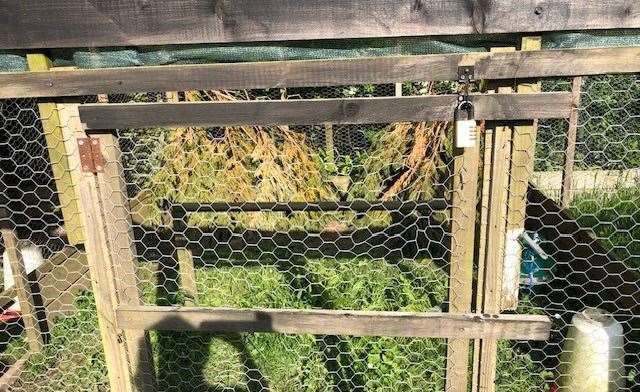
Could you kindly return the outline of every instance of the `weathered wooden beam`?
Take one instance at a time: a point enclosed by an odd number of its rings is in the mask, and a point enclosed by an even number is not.
[[[475,241],[478,173],[480,152],[480,145],[477,141],[474,148],[458,149],[454,160],[452,197],[451,206],[451,250],[449,288],[449,313],[471,313],[472,299]],[[467,392],[468,378],[469,350],[470,341],[466,339],[449,339],[447,346],[447,365],[446,390],[450,392]]]
[[[75,185],[73,181],[69,159],[72,154],[65,142],[65,119],[60,118],[57,104],[52,102],[40,102],[38,106],[39,114],[46,143],[57,192],[68,240],[71,245],[76,245],[84,241],[83,229],[80,218],[79,203]],[[42,54],[28,54],[27,58],[29,69],[36,72],[48,70],[52,67],[51,61]]]
[[[483,275],[482,312],[493,314],[500,314],[503,276],[503,272],[509,189],[511,156],[512,152],[512,138],[513,130],[509,123],[490,123],[489,127],[493,127],[491,153],[489,193],[489,208],[487,219],[485,253],[479,263],[483,263],[484,277]],[[497,364],[497,339],[486,338],[481,340],[477,358],[479,362],[477,388],[483,392],[493,392],[495,388],[495,379]],[[500,93],[508,93],[512,91],[512,87],[500,86],[499,82],[491,82],[490,85]],[[514,47],[491,49],[498,51],[515,51]],[[476,386],[475,380],[472,389]]]
[[[573,198],[573,176],[575,161],[576,144],[579,121],[579,109],[581,101],[581,97],[583,81],[583,77],[575,77],[572,82],[572,94],[573,100],[572,105],[573,107],[569,121],[567,133],[567,138],[565,146],[565,160],[562,173],[561,200],[561,205],[568,208]]]
[[[337,99],[323,99],[272,101],[200,102],[168,103],[93,104],[80,106],[81,120],[88,130],[154,127],[256,125],[313,125],[329,122],[337,124],[386,123],[407,121],[452,120],[457,100],[457,95]],[[472,95],[476,118],[481,119],[567,118],[570,114],[571,93],[542,93],[538,94],[508,94]]]
[[[243,309],[186,307],[130,306],[122,305],[116,310],[118,327],[123,329],[192,331],[211,332],[273,332],[291,334],[306,334],[365,336],[424,337],[450,338],[455,337],[475,338],[490,337],[497,339],[511,339],[541,340],[548,339],[551,323],[547,316],[527,315],[516,315],[482,316],[475,314],[384,312],[335,310],[259,309]]]
[[[82,173],[79,188],[85,231],[87,256],[96,303],[99,324],[111,388],[120,391],[153,390],[155,386],[155,376],[148,337],[143,331],[122,331],[115,326],[115,308],[121,304],[137,305],[141,303],[139,292],[136,283],[136,262],[129,206],[125,188],[122,164],[120,158],[121,151],[116,136],[110,133],[98,135],[94,140],[98,141],[100,150],[105,162],[102,173]]]
[[[520,237],[524,230],[524,224],[526,216],[526,194],[528,184],[533,174],[535,149],[537,134],[537,118],[514,126],[512,135],[511,156],[509,179],[509,183],[507,221],[502,279],[501,310],[516,310],[519,300],[519,294],[522,247],[520,243]],[[521,51],[536,51],[541,49],[542,39],[538,37],[523,37]],[[528,83],[520,83],[517,88],[517,93],[541,93],[541,83],[537,81],[532,81]]]
[[[0,14],[0,49],[17,48],[38,48],[119,46],[227,42],[300,40],[435,35],[447,35],[625,28],[640,28],[640,6],[635,0],[566,0],[550,2],[531,0],[497,0],[489,1],[443,0],[418,1],[410,0],[253,0],[167,0],[91,2],[76,0],[4,0]]]
[[[477,79],[505,79],[567,76],[640,72],[640,47],[578,49],[492,53],[447,54],[347,59],[258,62],[220,64],[176,65],[54,71],[0,73],[0,98],[89,95],[104,93],[123,93],[204,89],[232,89],[307,87],[373,83],[378,84],[411,81],[457,80],[457,69],[459,64],[474,65]]]

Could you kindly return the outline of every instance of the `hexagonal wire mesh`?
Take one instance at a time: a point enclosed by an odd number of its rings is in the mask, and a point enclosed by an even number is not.
[[[446,128],[432,124],[333,126],[325,124],[311,127],[239,127],[227,129],[127,130],[118,131],[131,207],[138,268],[136,279],[144,304],[193,304],[201,306],[431,311],[448,311],[451,236],[447,214],[391,211],[319,212],[226,212],[189,214],[173,223],[185,240],[174,257],[174,246],[159,202],[166,199],[176,202],[302,201],[394,198],[447,201],[452,178]],[[525,226],[531,240],[524,246],[518,312],[554,315],[552,336],[547,342],[499,342],[496,387],[501,391],[552,390],[576,375],[568,355],[571,320],[586,307],[597,307],[611,313],[624,330],[624,367],[618,368],[620,390],[636,389],[640,347],[638,308],[638,222],[637,169],[640,84],[637,75],[589,77],[584,80],[570,201],[560,199],[560,173],[566,157],[567,120],[540,121],[536,142],[534,184],[529,190]],[[64,158],[48,154],[47,145],[58,128],[42,128],[60,107],[38,106],[35,100],[0,100],[2,183],[6,197],[0,206],[9,211],[22,248],[37,247],[45,258],[29,267],[38,267],[33,288],[46,343],[40,354],[27,356],[30,335],[17,315],[4,311],[0,344],[4,372],[21,367],[13,388],[18,391],[109,390],[93,297],[91,293],[84,251],[67,245],[71,234],[61,229],[65,210],[73,200],[62,201],[66,189],[56,189],[54,169]],[[224,391],[443,390],[445,381],[446,342],[442,339],[295,335],[261,333],[219,334],[151,331],[151,344],[160,391],[203,389]],[[265,99],[395,95],[395,85],[237,92],[215,96],[219,99]],[[111,102],[167,100],[164,94],[108,97]],[[404,95],[430,93],[430,85],[404,84]],[[209,100],[213,92],[180,93],[179,100]],[[570,90],[568,81],[544,82],[545,90]],[[181,268],[185,260],[193,265],[193,274],[187,276]],[[15,293],[5,293],[2,307],[6,310]]]

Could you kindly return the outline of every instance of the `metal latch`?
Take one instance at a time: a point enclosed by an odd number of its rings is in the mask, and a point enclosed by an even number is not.
[[[477,124],[474,117],[474,106],[469,94],[471,88],[471,84],[475,82],[474,66],[460,66],[458,69],[458,77],[459,87],[457,103],[454,114],[455,126],[455,144],[456,148],[471,148],[475,146],[477,142]]]
[[[101,152],[100,141],[98,138],[78,138],[77,141],[78,151],[79,149],[81,167],[83,172],[100,173],[104,171],[105,162]]]

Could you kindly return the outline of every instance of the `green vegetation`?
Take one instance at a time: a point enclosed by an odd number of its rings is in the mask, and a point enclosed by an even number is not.
[[[255,391],[266,385],[273,392],[306,391],[359,391],[406,390],[443,391],[446,345],[443,339],[413,339],[405,338],[286,335],[265,333],[247,334],[217,334],[170,332],[152,332],[151,337],[161,391],[220,391],[224,390]],[[196,269],[201,306],[313,308],[415,311],[440,311],[447,294],[447,275],[429,259],[390,261],[365,259],[345,260],[312,259],[306,262],[268,263],[264,261],[252,266],[227,264],[214,267],[200,267]],[[107,380],[92,296],[87,293],[76,300],[77,313],[58,321],[52,332],[52,341],[41,355],[33,357],[22,380],[23,389],[36,392],[53,390],[107,390]],[[544,384],[545,372],[525,354],[506,342],[500,342],[498,377],[504,391],[540,391]],[[158,301],[154,288],[156,276],[150,263],[144,263],[139,276],[143,282],[145,301]]]
[[[608,170],[622,170],[640,167],[640,106],[640,83],[637,75],[604,75],[585,78],[582,91],[575,160],[577,170],[599,169]],[[559,170],[564,165],[567,122],[563,119],[540,121],[536,150],[536,171]],[[564,80],[550,80],[543,83],[543,91],[569,91],[572,85]]]
[[[611,192],[592,192],[579,195],[573,202],[570,210],[580,226],[592,229],[601,244],[610,252],[610,256],[627,264],[631,268],[640,269],[640,189],[636,188],[621,189]]]

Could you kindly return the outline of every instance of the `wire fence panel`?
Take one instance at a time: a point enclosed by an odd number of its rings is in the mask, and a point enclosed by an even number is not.
[[[131,214],[135,272],[119,275],[140,291],[113,295],[138,296],[142,305],[242,308],[348,310],[449,313],[454,296],[452,277],[452,248],[470,222],[452,220],[452,195],[455,178],[451,125],[440,123],[396,123],[387,124],[155,129],[117,129],[122,165],[127,202],[113,198],[105,217],[123,236],[128,235],[113,211],[128,204]],[[637,75],[587,77],[582,81],[570,197],[563,200],[563,177],[566,186],[568,120],[540,120],[536,135],[525,125],[486,124],[488,138],[480,145],[475,257],[480,258],[468,283],[474,299],[469,310],[481,312],[487,285],[496,285],[504,312],[549,315],[554,321],[549,341],[497,341],[495,382],[497,391],[575,390],[577,383],[591,376],[596,389],[610,380],[618,390],[637,390],[640,358],[640,235],[640,200],[637,195],[640,148],[640,83]],[[14,391],[110,391],[110,386],[86,256],[75,218],[83,214],[76,192],[80,177],[63,177],[58,173],[80,173],[76,138],[82,130],[72,103],[96,102],[97,97],[81,97],[43,107],[43,100],[0,100],[1,209],[8,211],[8,228],[17,235],[30,282],[44,348],[33,353],[25,312],[16,312],[5,260],[0,333],[0,373]],[[443,391],[446,387],[447,339],[232,332],[149,331],[154,387],[162,391]],[[329,98],[452,93],[458,86],[447,82],[237,91],[196,91],[108,96],[108,102],[135,102]],[[469,341],[468,385],[476,384],[483,367],[472,359],[478,346]],[[543,91],[571,91],[571,80],[544,81]],[[492,189],[504,196],[504,212],[485,197]],[[496,277],[486,277],[488,255],[496,255]],[[27,259],[32,249],[43,256],[33,269]],[[502,217],[500,230],[486,231],[487,222]],[[497,147],[507,159],[497,170]],[[498,233],[497,242],[487,242],[489,233]],[[129,250],[115,246],[120,258]],[[597,349],[608,346],[606,357]],[[500,243],[498,250],[486,245]]]

